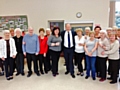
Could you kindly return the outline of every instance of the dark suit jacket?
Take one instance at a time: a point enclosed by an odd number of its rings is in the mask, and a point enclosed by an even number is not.
[[[66,30],[65,30],[61,32],[62,42],[62,46],[61,44],[62,47],[62,51],[64,47],[64,37]],[[73,44],[73,48],[75,48],[75,41],[74,36],[77,34],[75,32],[71,30],[72,34]]]

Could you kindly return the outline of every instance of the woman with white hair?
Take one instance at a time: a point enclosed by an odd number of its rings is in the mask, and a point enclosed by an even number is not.
[[[117,83],[117,77],[119,70],[119,41],[117,39],[117,35],[116,34],[112,32],[109,37],[110,42],[109,46],[110,44],[110,50],[106,51],[104,51],[100,54],[104,55],[108,55],[108,59],[110,62],[110,67],[111,77],[106,79],[112,80],[111,81],[110,84],[114,84]]]
[[[6,79],[8,80],[13,79],[13,66],[14,60],[13,60],[16,56],[17,53],[14,40],[13,38],[10,38],[10,31],[8,30],[4,30],[4,38],[0,40],[0,46],[1,52],[0,53],[0,57],[4,62],[5,67]]]
[[[15,36],[13,38],[15,41],[15,45],[17,50],[16,61],[15,59],[16,63],[17,72],[16,76],[20,75],[18,74],[24,75],[24,57],[22,47],[22,42],[23,38],[21,29],[20,28],[16,28],[15,31]]]
[[[106,67],[107,56],[109,55],[103,55],[101,54],[102,52],[110,49],[110,47],[108,39],[106,37],[107,33],[106,30],[101,30],[100,33],[100,39],[98,41],[98,48],[97,52],[98,50],[98,55],[97,59],[99,62],[99,66],[98,66],[100,69],[100,78],[102,79],[98,80],[102,82],[106,80],[106,69],[107,65]]]

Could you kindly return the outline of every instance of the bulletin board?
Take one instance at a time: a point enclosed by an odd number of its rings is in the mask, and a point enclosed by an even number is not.
[[[9,30],[11,28],[15,28],[13,29],[18,28],[19,28],[23,31],[26,31],[28,28],[28,20],[27,15],[23,15],[19,16],[0,16],[0,32],[2,32],[4,30]]]

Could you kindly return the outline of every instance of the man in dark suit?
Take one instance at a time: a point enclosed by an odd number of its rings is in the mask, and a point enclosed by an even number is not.
[[[74,41],[75,32],[71,30],[71,25],[67,23],[66,25],[65,23],[65,28],[67,29],[61,32],[62,42],[62,47],[63,51],[66,64],[66,72],[65,73],[66,75],[69,74],[69,71],[71,75],[73,79],[74,77],[75,79],[74,70],[73,59],[74,53],[75,39]]]

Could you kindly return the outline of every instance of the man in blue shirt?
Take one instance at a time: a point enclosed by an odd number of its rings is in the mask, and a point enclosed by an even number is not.
[[[34,67],[34,72],[38,75],[36,76],[40,76],[38,69],[38,67],[37,58],[36,58],[39,52],[39,43],[38,36],[32,32],[34,31],[32,27],[31,27],[29,28],[28,29],[28,34],[25,35],[23,39],[23,43],[22,48],[23,48],[23,52],[27,59],[27,63],[28,69],[29,70],[28,73],[27,77],[30,77],[32,75],[31,64],[31,63],[33,59]]]

